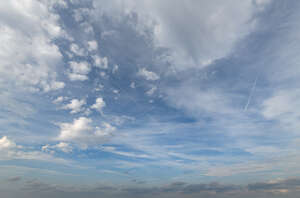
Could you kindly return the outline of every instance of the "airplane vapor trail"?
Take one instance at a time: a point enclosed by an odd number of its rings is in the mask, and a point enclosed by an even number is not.
[[[252,87],[249,95],[248,100],[244,108],[244,112],[247,111],[249,105],[254,91],[255,90],[258,78],[258,75],[257,75]]]

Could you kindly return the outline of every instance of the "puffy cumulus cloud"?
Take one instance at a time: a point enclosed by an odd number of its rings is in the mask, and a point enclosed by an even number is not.
[[[41,152],[33,150],[30,148],[24,146],[18,145],[12,140],[7,137],[8,136],[3,136],[0,140],[0,160],[13,160],[13,159],[30,160],[45,161],[50,162],[64,164],[68,161],[60,158],[56,158],[51,155]]]
[[[56,66],[60,64],[62,56],[58,47],[54,44],[53,40],[60,37],[64,36],[64,32],[58,23],[59,17],[57,14],[53,13],[50,4],[43,2],[45,1],[27,0],[14,0],[10,1],[0,1],[0,41],[2,44],[0,47],[0,60],[1,67],[0,69],[1,83],[11,84],[34,91],[42,90],[46,92],[63,88],[66,85],[62,82],[57,81]]]
[[[89,63],[85,62],[86,61],[80,62],[71,61],[70,64],[71,71],[68,74],[69,79],[72,81],[84,81],[88,79],[88,76],[87,76],[91,69]]]
[[[78,56],[85,56],[85,50],[84,49],[79,47],[77,44],[73,43],[70,45],[70,51],[77,55]]]
[[[87,74],[90,70],[89,64],[86,62],[79,62],[79,63],[72,61],[71,63],[70,61],[70,66],[73,72],[76,73],[83,74]]]
[[[88,50],[90,51],[94,51],[98,49],[98,46],[97,41],[93,40],[92,41],[88,41]]]
[[[17,147],[15,143],[15,142],[12,141],[7,138],[7,136],[3,136],[0,140],[0,150],[11,149],[15,148]]]
[[[86,103],[85,99],[77,100],[79,99],[73,99],[70,101],[71,102],[63,106],[63,109],[68,109],[72,111],[69,113],[73,114],[78,113],[84,110],[84,107],[83,107]]]
[[[46,152],[50,152],[53,153],[55,149],[56,150],[61,150],[63,152],[67,153],[71,153],[73,150],[72,146],[68,143],[64,142],[61,142],[55,145],[49,145],[49,144],[42,146],[42,151]]]
[[[78,8],[72,11],[74,12],[73,17],[74,18],[76,22],[80,23],[84,23],[84,21],[89,14],[90,10],[91,9],[85,8]],[[75,1],[71,2],[74,3],[74,2]]]
[[[57,139],[60,140],[64,141],[68,141],[77,143],[81,146],[87,146],[91,144],[100,144],[105,142],[111,137],[112,137],[114,130],[115,132],[115,127],[112,126],[108,123],[103,122],[101,127],[95,126],[94,127],[92,119],[85,117],[81,117],[77,119],[74,119],[73,123],[62,123],[58,126],[60,126],[60,133]]]
[[[106,104],[103,99],[104,98],[99,97],[98,99],[97,97],[95,104],[92,105],[91,108],[96,110],[100,112],[102,112],[102,110],[106,105]]]
[[[160,78],[159,75],[158,76],[155,72],[149,71],[145,68],[143,68],[138,71],[138,75],[146,79],[147,80],[151,81],[155,81],[159,79]]]
[[[154,86],[145,93],[149,96],[150,96],[154,94],[157,89],[157,88],[158,87]]]
[[[72,152],[73,149],[70,145],[70,144],[63,142],[61,142],[59,143],[53,146],[56,146],[54,147],[61,150],[66,153],[68,153]]]
[[[95,55],[93,56],[94,64],[95,66],[102,69],[107,69],[108,67],[108,61],[107,57],[101,57],[97,55]]]
[[[60,96],[58,97],[52,101],[55,105],[56,104],[63,102],[66,98],[67,97]]]

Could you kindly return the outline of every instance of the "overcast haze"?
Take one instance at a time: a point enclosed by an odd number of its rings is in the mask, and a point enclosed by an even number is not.
[[[1,0],[0,5],[0,198],[87,198],[127,198],[153,197],[166,198],[237,198],[241,197],[250,198],[296,198],[300,189],[300,157],[299,153],[300,137],[300,22],[300,1],[294,0],[136,0]]]

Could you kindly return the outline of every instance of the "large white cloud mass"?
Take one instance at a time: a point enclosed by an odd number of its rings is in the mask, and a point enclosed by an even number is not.
[[[12,84],[20,86],[24,88],[28,88],[33,91],[39,91],[37,90],[47,91],[60,89],[64,87],[64,83],[56,80],[57,77],[56,68],[60,63],[62,56],[57,46],[53,43],[53,39],[63,36],[63,31],[58,24],[59,16],[51,12],[51,7],[50,7],[41,1],[29,0],[14,0],[10,1],[0,1],[0,40],[1,44],[0,49],[0,72],[1,78],[0,83]]]
[[[255,29],[256,22],[253,16],[261,11],[270,1],[259,1],[247,0],[243,1],[231,0],[225,2],[221,0],[211,1],[196,1],[188,0],[183,2],[180,0],[167,0],[163,1],[157,0],[149,1],[145,0],[139,1],[124,1],[120,0],[114,1],[102,0],[93,2],[96,9],[96,13],[104,13],[117,19],[124,14],[135,12],[139,15],[140,24],[136,28],[141,28],[147,24],[154,27],[155,42],[159,46],[167,47],[172,50],[171,56],[169,60],[175,65],[177,69],[182,69],[194,67],[200,68],[210,64],[217,59],[223,58],[230,54],[237,43]],[[102,6],[104,3],[106,6]]]

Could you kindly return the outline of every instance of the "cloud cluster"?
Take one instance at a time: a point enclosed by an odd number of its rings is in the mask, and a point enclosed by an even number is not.
[[[73,81],[83,81],[88,79],[88,76],[87,76],[91,69],[89,64],[86,62],[77,62],[71,61],[70,64],[71,71],[68,74],[70,80]]]
[[[54,156],[46,154],[45,153],[33,150],[30,149],[20,145],[18,145],[12,140],[5,136],[3,136],[0,140],[0,160],[11,160],[15,159],[28,160],[45,161],[54,163],[63,164],[67,163],[67,160],[66,160],[59,158],[55,158]]]
[[[97,41],[93,40],[92,41],[88,41],[88,50],[91,51],[95,51],[99,48],[98,47]]]
[[[106,105],[106,104],[103,99],[104,98],[99,97],[98,99],[97,97],[95,104],[92,105],[91,108],[96,110],[100,112],[102,112],[102,110]]]
[[[102,123],[102,127],[94,126],[92,125],[93,123],[92,119],[85,117],[81,117],[77,119],[74,119],[72,123],[62,123],[58,126],[60,126],[60,133],[57,139],[63,141],[67,141],[76,143],[84,147],[89,146],[87,145],[92,145],[104,143],[106,141],[111,137],[112,137],[113,133],[116,129],[108,123],[104,122]]]
[[[80,56],[85,56],[86,54],[85,55],[85,50],[84,49],[79,47],[77,44],[73,43],[70,45],[70,51],[74,53],[75,55]]]
[[[145,68],[143,68],[139,70],[138,75],[146,79],[147,80],[154,81],[159,79],[159,77],[155,72],[149,71]]]
[[[73,99],[70,101],[71,102],[63,106],[63,109],[68,109],[72,111],[69,113],[73,114],[78,113],[84,110],[84,107],[83,107],[86,103],[85,99],[77,100],[79,99]]]
[[[57,45],[54,44],[53,40],[64,36],[64,30],[58,25],[59,15],[52,12],[51,8],[42,1],[30,0],[14,0],[6,2],[2,1],[0,5],[1,18],[0,23],[0,40],[2,44],[0,48],[1,66],[0,71],[1,79],[1,83],[11,83],[20,87],[35,91],[41,90],[46,92],[63,88],[65,84],[57,79],[56,67],[63,62],[61,62],[62,56]]]
[[[12,141],[7,138],[7,136],[3,136],[0,140],[0,150],[2,150],[16,148],[16,144]]]

